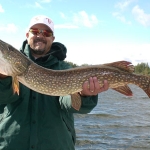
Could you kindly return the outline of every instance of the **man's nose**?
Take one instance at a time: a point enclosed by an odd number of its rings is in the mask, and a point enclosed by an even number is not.
[[[37,37],[45,37],[43,33],[41,32],[37,34]]]

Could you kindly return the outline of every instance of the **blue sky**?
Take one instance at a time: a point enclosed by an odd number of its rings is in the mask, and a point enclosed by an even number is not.
[[[67,54],[67,61],[70,61],[79,65],[84,64],[99,64],[116,61],[122,60],[126,60],[130,61],[135,65],[142,62],[149,63],[150,65],[150,58],[149,54],[150,48],[150,0],[109,0],[111,1],[98,0],[32,0],[21,1],[15,0],[0,0],[0,39],[9,43],[18,49],[21,47],[22,43],[25,39],[25,32],[29,22],[32,17],[36,15],[45,15],[50,17],[53,21],[55,25],[55,41],[60,42],[66,45],[68,51]]]

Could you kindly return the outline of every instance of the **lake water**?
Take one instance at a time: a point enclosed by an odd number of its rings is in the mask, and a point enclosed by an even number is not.
[[[77,135],[76,150],[150,150],[150,99],[138,86],[130,85],[132,92],[133,90],[134,97],[127,97],[115,91],[111,90],[99,94],[99,100],[98,104],[93,111],[89,114],[75,114],[75,126]]]

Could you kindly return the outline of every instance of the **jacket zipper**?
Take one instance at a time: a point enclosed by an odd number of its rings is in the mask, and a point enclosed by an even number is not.
[[[62,118],[68,130],[71,134],[72,138],[72,139],[75,145],[75,138],[74,140],[75,136],[74,138],[72,131],[71,133],[71,129],[70,127],[67,123],[63,117]]]

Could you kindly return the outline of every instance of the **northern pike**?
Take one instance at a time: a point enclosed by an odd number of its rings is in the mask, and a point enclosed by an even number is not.
[[[132,92],[128,85],[129,84],[134,84],[138,86],[145,91],[149,98],[150,96],[150,77],[142,75],[134,74],[134,67],[131,62],[125,61],[119,61],[105,64],[97,65],[83,66],[65,70],[53,70],[42,67],[36,64],[19,51],[9,44],[4,42],[0,39],[0,73],[8,76],[12,76],[12,82],[14,91],[19,94],[19,82],[23,84],[29,88],[37,92],[48,95],[56,96],[73,95],[73,94],[81,91],[83,83],[91,77],[97,77],[100,85],[102,85],[104,80],[107,80],[109,84],[109,88],[110,88],[123,94],[128,96],[132,96]]]

